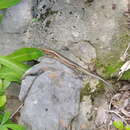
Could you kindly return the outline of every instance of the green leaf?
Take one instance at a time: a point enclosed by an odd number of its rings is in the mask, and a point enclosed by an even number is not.
[[[0,90],[3,89],[4,89],[8,88],[11,82],[7,80],[4,80],[0,79]]]
[[[3,86],[8,85],[7,82],[8,81],[9,82],[14,81],[19,82],[22,76],[22,74],[16,73],[16,72],[12,70],[7,67],[4,66],[0,71],[0,78],[6,80],[6,82],[4,82]],[[4,87],[5,88],[8,86]],[[6,83],[6,84],[5,85],[5,83]]]
[[[38,22],[40,20],[38,18],[34,18],[33,17],[32,22]]]
[[[9,119],[11,114],[9,113],[11,112],[5,112],[5,113],[2,120],[1,125],[5,124]]]
[[[11,82],[7,80],[3,80],[3,87],[4,89],[8,88],[11,83]]]
[[[0,24],[2,20],[4,15],[2,14],[0,14]]]
[[[4,80],[0,79],[0,90],[3,89],[3,81]]]
[[[23,75],[15,72],[15,71],[8,69],[10,68],[4,67],[3,68],[0,72],[0,78],[6,80],[7,81],[11,81],[9,82],[13,81],[17,81],[16,82],[20,80],[22,76]],[[4,83],[3,85],[5,85]],[[6,87],[5,86],[5,88],[6,88]]]
[[[8,88],[11,82],[8,82],[10,81],[0,79],[0,96],[2,96],[5,92],[6,88]]]
[[[5,56],[0,56],[0,64],[1,64],[7,67],[18,74],[18,75],[22,75],[28,68],[29,70],[29,66],[28,66],[24,64],[19,63],[14,60],[11,59]]]
[[[130,125],[126,125],[125,128],[125,130],[130,130]]]
[[[6,127],[11,129],[14,130],[26,130],[26,128],[24,126],[15,124],[6,124],[3,126],[7,126]]]
[[[4,80],[0,79],[0,96],[4,95],[5,93],[5,89],[3,87],[3,81]]]
[[[13,72],[3,73],[0,72],[0,78],[7,80],[11,82],[11,81],[14,82],[12,81],[16,82],[19,82],[20,78],[17,77],[16,73]]]
[[[36,48],[22,48],[18,50],[17,50],[13,53],[7,56],[8,57],[18,62],[30,61],[36,59],[37,59],[42,56],[43,56],[43,52],[40,50]]]
[[[22,0],[0,0],[0,9],[3,9],[8,8],[17,4]]]
[[[114,120],[113,125],[120,130],[124,129],[124,125],[122,121],[115,121]]]
[[[6,97],[7,96],[3,95],[1,96],[0,97],[0,107],[4,106],[6,102]]]
[[[1,126],[0,124],[0,130],[7,130],[9,129],[5,126]]]

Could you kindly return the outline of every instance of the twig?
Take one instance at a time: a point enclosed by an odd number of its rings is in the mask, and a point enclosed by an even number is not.
[[[124,54],[119,58],[123,61],[125,61],[126,60],[128,53],[127,53],[130,47],[130,42],[125,50]]]
[[[120,117],[122,121],[126,124],[127,124],[126,120],[124,119],[126,118],[124,118],[119,114],[115,111],[111,110],[109,110],[108,113],[113,113],[119,117],[119,119]]]
[[[11,120],[15,115],[16,113],[20,111],[24,104],[23,102],[17,109],[10,117]]]

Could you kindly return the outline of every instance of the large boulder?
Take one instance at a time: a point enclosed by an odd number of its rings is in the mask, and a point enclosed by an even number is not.
[[[54,49],[66,52],[65,48],[70,48],[76,44],[80,44],[80,46],[84,46],[84,43],[92,45],[96,50],[100,57],[103,57],[102,53],[110,53],[116,49],[119,51],[123,50],[129,42],[127,36],[126,24],[126,20],[123,14],[125,10],[127,10],[128,1],[123,0],[118,1],[108,0],[110,1],[103,0],[99,1],[95,0],[94,1],[84,0],[62,0],[58,1],[52,0],[24,0],[17,5],[6,10],[4,19],[0,27],[0,52],[3,53],[8,51],[12,51],[15,49],[25,46],[33,46],[53,48]],[[119,45],[124,41],[118,41],[118,39],[123,39],[121,38],[125,38],[125,42],[123,45]],[[66,53],[71,54],[71,50]],[[13,48],[12,46],[13,43]]]
[[[79,111],[80,99],[80,90],[83,86],[82,81],[79,76],[75,74],[75,72],[68,68],[64,65],[57,61],[53,59],[48,58],[44,58],[41,63],[35,66],[30,70],[29,69],[28,74],[34,74],[32,75],[28,75],[22,82],[20,94],[19,96],[21,100],[24,100],[24,96],[25,98],[24,105],[21,112],[21,116],[20,119],[21,123],[26,125],[28,130],[66,130],[64,129],[70,130],[70,128],[74,119],[78,116]],[[44,73],[40,73],[40,76],[36,75],[34,76],[40,69]],[[26,96],[27,93],[30,86],[31,83],[32,85],[27,97]],[[35,80],[35,76],[39,76],[36,78]]]

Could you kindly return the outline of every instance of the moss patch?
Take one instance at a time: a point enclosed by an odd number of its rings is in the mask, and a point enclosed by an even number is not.
[[[81,102],[83,98],[85,95],[90,95],[91,93],[91,89],[89,85],[89,83],[87,83],[84,88],[81,89],[80,94],[80,98]]]
[[[120,56],[123,55],[124,52],[130,42],[130,37],[127,32],[122,34],[121,34],[117,36],[116,37],[114,41],[113,39],[113,43],[111,52],[108,52],[110,53],[102,56],[99,56],[99,59],[96,59],[95,63],[96,67],[97,73],[106,79],[118,78],[118,73],[121,67],[121,66],[125,63],[120,60]],[[121,78],[122,80],[126,80],[130,79],[130,71],[126,71],[128,72],[125,72]],[[130,55],[130,48],[128,52]]]
[[[110,79],[114,77],[117,77],[117,73],[119,72],[120,68],[123,64],[124,63],[119,60],[115,61],[116,60],[109,61],[105,64],[101,63],[102,62],[98,59],[97,58],[95,65],[96,63],[96,68],[97,72],[101,75],[106,79]]]
[[[118,78],[118,74],[121,67],[121,66],[125,63],[119,60],[116,61],[114,60],[110,62],[110,60],[108,64],[103,64],[97,60],[96,63],[96,69],[100,76],[101,75],[106,79],[117,79]],[[124,73],[120,79],[123,80],[129,80],[130,78],[130,70],[129,70],[125,72]]]
[[[81,89],[80,96],[80,100],[81,102],[84,96],[88,96],[91,95],[91,99],[94,100],[95,97],[99,95],[104,93],[105,89],[103,88],[105,88],[104,84],[100,81],[98,85],[97,84],[96,89],[93,93],[89,84],[89,83],[86,84],[84,88]]]
[[[107,79],[112,80],[110,79],[117,80],[118,78],[118,74],[120,70],[121,66],[126,62],[122,62],[120,59],[120,57],[124,52],[130,42],[130,36],[126,34],[121,34],[123,35],[118,36],[117,40],[113,44],[112,50],[109,54],[105,55],[102,56],[95,60],[95,68],[98,74],[104,78],[105,79]],[[82,101],[84,96],[89,96],[91,95],[92,100],[100,94],[103,94],[105,90],[104,84],[100,81],[98,85],[96,87],[97,89],[93,92],[92,93],[91,87],[89,83],[88,82],[82,90],[81,88],[80,99]],[[123,74],[121,78],[121,80],[129,80],[130,78],[130,70],[129,70]],[[129,51],[128,53],[130,53]]]
[[[122,76],[121,79],[124,80],[130,80],[130,70],[126,71]]]

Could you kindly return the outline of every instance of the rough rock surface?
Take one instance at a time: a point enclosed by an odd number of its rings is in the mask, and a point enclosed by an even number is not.
[[[120,20],[124,18],[123,15],[124,11],[127,10],[128,6],[127,8],[128,1],[126,0],[114,1],[116,0],[107,0],[109,1],[103,0],[99,1],[95,0],[89,8],[86,8],[87,15],[88,21],[87,23],[86,21],[87,27],[87,36],[89,41],[92,41],[93,44],[97,44],[97,47],[101,48],[105,48],[105,51],[110,50],[112,46],[112,42],[114,35],[116,38],[116,35],[120,34],[120,29],[123,25],[124,23]]]
[[[64,65],[53,59],[48,58],[44,58],[41,63],[33,67],[28,73],[34,73],[41,68],[44,72],[39,75],[34,82],[29,93],[27,98],[26,98],[24,106],[21,112],[21,122],[27,126],[28,126],[28,130],[69,130],[71,129],[71,125],[73,121],[77,116],[79,112],[80,96],[80,89],[83,87],[82,82],[78,76],[72,70],[68,68]],[[27,90],[29,87],[31,83],[34,78],[34,76],[28,76],[23,80],[20,93],[20,99],[22,100],[26,94]]]
[[[89,4],[90,1],[82,0],[50,0],[52,1],[46,0],[37,0],[39,1],[33,0],[31,1],[27,0],[23,0],[22,2],[14,7],[7,9],[4,19],[1,25],[0,32],[0,39],[2,39],[0,42],[0,52],[3,53],[8,51],[12,51],[15,49],[25,46],[30,46],[47,47],[59,50],[65,50],[65,48],[69,48],[75,44],[79,44],[84,46],[83,42],[89,43],[94,46],[97,50],[97,52],[108,52],[112,49],[114,41],[118,35],[124,31],[124,27],[126,22],[123,15],[124,11],[128,9],[127,8],[128,1],[126,0],[119,1],[111,0],[108,1],[104,0],[99,1],[95,0]],[[35,22],[31,20],[32,16],[35,18]],[[8,49],[13,47],[12,46],[16,46],[12,49]],[[71,53],[71,51],[68,52]]]
[[[27,26],[29,23],[29,22],[32,18],[31,11],[32,5],[30,0],[21,0],[23,1],[16,6],[12,7],[8,9],[7,10],[5,14],[4,18],[1,24],[2,26],[2,30],[7,33],[22,33],[26,31],[27,30]]]

